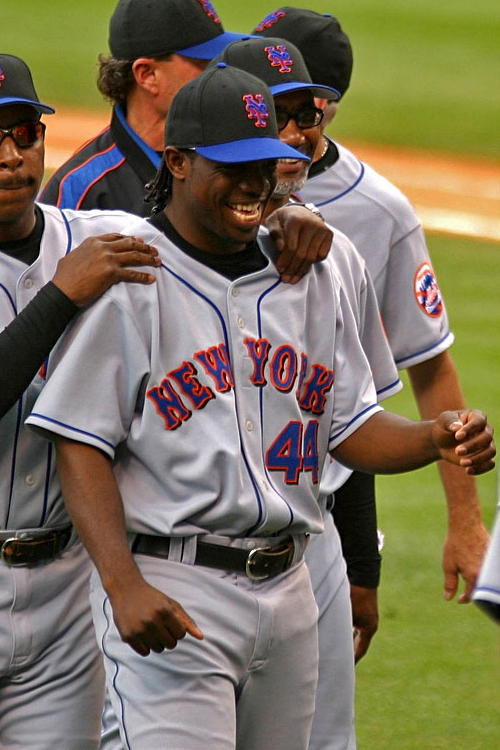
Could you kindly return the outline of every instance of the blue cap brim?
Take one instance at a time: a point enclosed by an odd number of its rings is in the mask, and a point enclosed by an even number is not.
[[[180,50],[176,50],[176,54],[197,59],[202,59],[211,60],[219,55],[225,49],[227,45],[233,42],[251,38],[261,38],[247,34],[232,32],[223,32],[223,33],[205,42]]]
[[[279,139],[262,137],[232,141],[231,142],[206,146],[195,147],[195,151],[206,158],[215,161],[226,163],[239,163],[263,160],[288,159],[310,161],[308,157],[297,150],[283,143]]]
[[[307,89],[311,91],[313,95],[319,98],[323,98],[337,101],[341,97],[340,92],[332,87],[303,82],[298,82],[288,81],[290,82],[274,85],[270,85],[269,88],[273,96],[302,89]]]
[[[36,101],[23,98],[15,97],[0,97],[0,107],[9,105],[14,104],[22,104],[29,105],[33,107],[41,113],[49,114],[53,114],[56,110],[49,106]]]

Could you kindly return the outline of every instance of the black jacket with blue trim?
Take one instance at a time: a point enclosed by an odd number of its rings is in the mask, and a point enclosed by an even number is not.
[[[150,205],[143,200],[146,194],[145,184],[154,178],[160,162],[160,156],[143,142],[129,126],[120,107],[114,107],[111,124],[94,138],[82,146],[73,156],[54,172],[42,191],[39,198],[40,202],[64,208],[89,210],[94,208],[105,209],[114,209],[118,208],[143,217],[149,216],[151,212]]]

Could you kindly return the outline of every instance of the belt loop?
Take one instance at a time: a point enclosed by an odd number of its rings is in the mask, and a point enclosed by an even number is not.
[[[169,540],[168,555],[168,559],[172,561],[178,562],[182,562],[184,557],[183,553],[184,547],[184,543],[185,539],[181,537],[180,538],[170,537]]]
[[[294,550],[291,565],[295,565],[303,556],[306,547],[309,541],[309,535],[305,534],[291,534],[294,545]]]
[[[196,535],[191,537],[186,537],[179,539],[171,539],[171,550],[172,548],[172,542],[182,542],[181,552],[181,556],[178,560],[186,564],[194,565],[196,556],[198,538]],[[168,559],[174,559],[170,554]]]

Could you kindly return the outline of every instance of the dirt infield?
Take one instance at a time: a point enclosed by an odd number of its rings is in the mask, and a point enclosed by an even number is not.
[[[431,154],[417,151],[345,142],[356,154],[397,185],[408,196],[418,213],[426,230],[432,232],[468,236],[500,242],[500,165],[458,156]],[[67,110],[58,107],[57,114],[50,118],[46,139],[46,167],[51,170],[55,168],[71,155],[84,141],[92,137],[109,123],[108,113],[92,113]]]

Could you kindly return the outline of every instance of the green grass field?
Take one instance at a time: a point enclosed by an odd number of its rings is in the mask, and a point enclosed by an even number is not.
[[[382,585],[380,593],[381,626],[367,657],[358,665],[357,716],[359,750],[493,750],[498,746],[500,693],[498,661],[498,628],[473,606],[462,606],[442,600],[441,547],[445,532],[444,500],[435,466],[411,474],[379,479],[379,524],[386,535]],[[461,153],[489,159],[499,157],[500,87],[500,6],[496,0],[442,0],[441,4],[430,0],[338,0],[334,3],[311,0],[306,7],[337,15],[354,43],[355,63],[353,82],[334,124],[337,137]],[[107,51],[107,24],[116,0],[87,0],[83,5],[60,0],[27,0],[21,5],[12,2],[2,9],[1,50],[24,57],[32,67],[41,99],[50,103],[94,109],[105,106],[94,85],[96,54]],[[429,245],[457,340],[452,350],[469,404],[484,408],[494,426],[500,427],[500,310],[498,288],[500,257],[498,245],[431,235]],[[225,0],[214,2],[227,29],[248,31],[275,6],[261,0],[246,4]],[[496,502],[497,471],[478,479],[486,523],[490,526]],[[387,407],[416,417],[408,385]]]
[[[355,63],[352,85],[334,123],[338,137],[456,152],[491,158],[500,156],[499,124],[500,120],[500,4],[495,0],[441,0],[343,0],[310,0],[307,4],[292,1],[288,4],[337,15],[352,40]],[[40,95],[52,102],[86,108],[106,107],[95,88],[96,59],[99,52],[107,52],[108,22],[116,0],[87,0],[82,4],[58,0],[43,3],[38,0],[26,0],[21,4],[7,2],[2,10],[0,45],[2,51],[24,56],[33,68]],[[278,6],[264,0],[242,3],[231,0],[219,0],[215,5],[226,29],[248,32],[269,12]]]
[[[435,466],[411,474],[377,478],[379,525],[386,535],[380,602],[381,625],[368,655],[357,667],[357,710],[358,750],[492,750],[498,746],[500,687],[498,656],[499,628],[472,605],[465,606],[442,599],[441,549],[446,527],[445,506]],[[500,404],[498,382],[500,367],[500,309],[495,279],[500,266],[498,246],[463,239],[430,237],[429,243],[436,272],[447,301],[449,312],[457,339],[452,350],[469,404],[484,407],[493,425],[500,425]],[[497,470],[477,479],[486,523],[490,526],[495,507]],[[387,408],[415,417],[416,411],[408,384],[402,392],[386,403]]]

